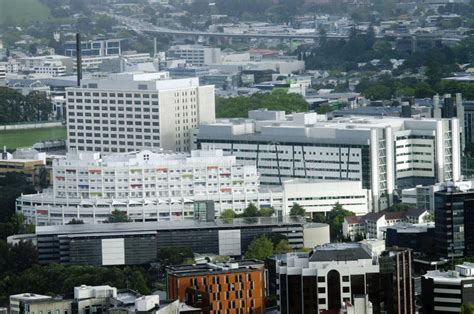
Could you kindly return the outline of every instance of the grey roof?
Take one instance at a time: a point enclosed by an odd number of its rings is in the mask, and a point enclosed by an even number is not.
[[[381,107],[373,107],[367,106],[369,107],[362,107],[351,109],[344,110],[340,110],[333,112],[333,115],[336,116],[344,115],[344,116],[348,115],[383,116],[399,116],[401,111],[400,107],[387,107],[389,106]]]
[[[372,259],[371,255],[362,247],[360,243],[334,243],[315,247],[314,251],[309,260],[313,262],[332,261],[344,261],[366,259]]]
[[[107,223],[97,224],[56,225],[48,226],[40,226],[36,227],[36,235],[61,234],[73,235],[96,234],[103,234],[112,233],[116,234],[127,233],[139,233],[156,231],[173,230],[200,229],[220,229],[246,227],[271,226],[294,225],[303,226],[305,222],[304,218],[292,217],[275,218],[273,217],[262,217],[258,218],[226,219],[225,221],[217,220],[213,222],[201,222],[197,220],[186,219],[170,221],[146,222]]]

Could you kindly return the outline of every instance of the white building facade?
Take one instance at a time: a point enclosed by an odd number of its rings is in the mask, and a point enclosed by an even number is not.
[[[195,66],[199,66],[215,64],[221,64],[221,52],[220,48],[215,48],[198,45],[176,45],[178,46],[173,46],[168,50],[170,54],[178,58],[187,60],[186,62]]]
[[[85,80],[81,81],[81,87],[67,88],[67,113],[68,147],[71,150],[101,152],[124,152],[145,149],[159,148],[176,151],[189,151],[191,144],[190,137],[192,130],[201,124],[215,122],[215,110],[214,87],[210,85],[200,87],[198,78],[191,78],[171,80],[167,71],[157,73],[125,73],[112,75],[105,79]]]
[[[195,133],[194,144],[199,148],[215,147],[222,149],[227,153],[236,156],[238,160],[245,164],[255,164],[262,177],[262,183],[280,185],[285,180],[295,178],[322,180],[360,181],[364,189],[370,190],[371,207],[375,210],[385,209],[392,204],[393,191],[397,188],[410,187],[420,184],[432,184],[449,180],[460,180],[460,142],[458,137],[452,134],[459,134],[459,124],[457,119],[435,119],[348,117],[329,120],[314,113],[299,113],[286,116],[284,112],[257,110],[249,112],[249,119],[237,119],[221,120],[215,123],[201,126]]]
[[[282,216],[288,215],[292,205],[301,199],[309,214],[327,207],[331,208],[339,200],[343,201],[353,196],[364,195],[365,190],[353,191],[351,181],[348,187],[332,192],[326,192],[323,188],[326,182],[290,182],[282,187],[266,188],[260,186],[259,175],[255,166],[237,164],[235,156],[224,156],[222,150],[194,151],[190,154],[178,153],[156,153],[146,150],[140,152],[111,154],[101,156],[97,153],[81,152],[70,152],[65,159],[53,161],[53,188],[40,194],[23,195],[17,199],[17,212],[22,213],[28,221],[37,225],[66,224],[74,218],[89,223],[99,223],[107,219],[114,210],[125,212],[133,221],[156,221],[194,218],[194,202],[212,200],[215,205],[215,212],[217,216],[225,209],[231,209],[240,214],[251,202],[259,208],[270,207],[275,208],[275,215]],[[362,207],[356,204],[344,203],[347,209],[362,214],[367,212],[367,203]],[[365,208],[364,212],[357,212],[357,208]],[[357,198],[359,203],[367,199]]]

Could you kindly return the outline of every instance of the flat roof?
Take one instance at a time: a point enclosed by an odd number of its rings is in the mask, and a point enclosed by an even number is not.
[[[210,263],[206,264],[179,265],[169,266],[166,268],[168,274],[179,277],[186,277],[196,275],[203,275],[218,274],[229,273],[252,272],[259,271],[262,269],[257,267],[251,267],[257,264],[263,265],[264,263],[262,261],[254,260],[244,260],[233,263],[231,262],[224,264],[214,264]]]
[[[38,236],[45,235],[68,234],[70,237],[75,235],[80,236],[86,233],[93,235],[114,233],[115,234],[132,233],[137,232],[142,233],[147,231],[174,230],[199,229],[230,228],[228,229],[236,228],[290,225],[295,225],[304,226],[305,220],[300,217],[285,217],[281,218],[271,217],[257,217],[253,218],[244,218],[228,219],[222,220],[218,219],[213,222],[203,222],[196,220],[187,219],[178,220],[151,222],[137,222],[115,223],[89,224],[38,226],[36,228],[36,233]]]
[[[368,259],[372,259],[372,256],[364,249],[360,243],[334,243],[315,247],[312,255],[311,255],[309,260],[312,262],[327,261],[344,261],[353,260]]]

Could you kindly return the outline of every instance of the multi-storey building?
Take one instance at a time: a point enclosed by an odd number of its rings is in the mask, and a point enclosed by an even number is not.
[[[54,62],[46,62],[41,65],[35,66],[33,69],[34,72],[40,74],[49,74],[52,76],[63,76],[67,74],[67,71],[66,66],[62,65],[62,63],[57,61],[52,61]]]
[[[178,151],[189,151],[191,146],[190,135],[193,129],[204,123],[215,122],[214,86],[199,86],[199,78],[193,78],[170,80],[167,71],[157,73],[124,73],[111,75],[106,79],[83,80],[80,87],[67,88],[67,124],[69,149],[81,151],[112,152],[120,152],[133,151],[141,149],[159,148]]]
[[[185,59],[187,63],[191,64],[195,66],[201,66],[221,63],[221,52],[220,48],[215,48],[198,45],[178,45],[176,46],[171,46],[168,51],[171,55],[181,59]]]
[[[307,236],[314,238],[314,232],[305,233],[306,228],[305,220],[301,218],[287,217],[280,218],[272,217],[261,217],[253,219],[228,219],[206,222],[195,220],[182,220],[178,221],[107,223],[101,224],[81,224],[54,226],[42,226],[36,227],[38,258],[40,264],[59,263],[67,265],[86,264],[91,265],[138,265],[156,262],[161,249],[172,247],[189,247],[194,253],[207,254],[213,254],[240,257],[246,252],[250,243],[256,236],[263,235],[271,236],[276,235],[286,237],[292,248],[301,249]],[[316,226],[309,225],[310,232]]]
[[[338,243],[315,247],[313,251],[308,254],[296,253],[290,253],[285,256],[277,258],[276,268],[277,284],[278,306],[280,314],[305,313],[337,312],[347,304],[354,304],[356,296],[364,295],[368,296],[368,306],[373,309],[374,313],[414,313],[414,290],[411,280],[411,255],[410,250],[395,248],[383,252],[379,259],[377,253],[361,243]]]
[[[461,257],[474,255],[474,190],[463,190],[453,185],[448,185],[447,189],[435,193],[435,234],[436,252],[439,257]]]
[[[171,266],[167,267],[167,293],[169,299],[176,299],[189,305],[201,308],[205,314],[229,313],[247,313],[264,314],[264,287],[265,279],[263,267],[263,263],[252,260],[243,260],[238,263],[232,263],[224,265],[207,264],[195,265],[187,265]]]
[[[474,303],[474,264],[465,262],[464,264],[455,266],[455,270],[445,272],[437,270],[427,272],[427,274],[421,277],[421,285],[422,291],[421,296],[423,313],[461,313],[461,306]]]
[[[457,118],[447,119],[401,118],[347,117],[328,120],[313,113],[298,113],[286,116],[284,112],[276,111],[257,110],[249,112],[249,119],[237,119],[221,120],[215,123],[200,126],[195,135],[195,145],[202,148],[213,147],[220,148],[232,155],[245,164],[256,164],[264,184],[280,184],[285,180],[291,178],[300,178],[330,180],[346,180],[361,181],[364,189],[370,190],[371,204],[374,210],[384,209],[392,203],[393,190],[424,184],[432,184],[449,180],[460,180],[460,150],[459,125]]]
[[[387,297],[383,298],[385,302],[384,307],[388,314],[415,314],[415,289],[412,274],[412,253],[410,249],[395,247],[391,247],[384,251],[379,258],[380,272],[380,279],[383,284],[384,294]]]
[[[344,237],[354,240],[357,235],[371,239],[383,239],[385,234],[385,229],[389,226],[411,223],[414,224],[425,223],[426,216],[430,213],[426,210],[413,208],[408,210],[407,212],[387,212],[369,213],[363,216],[351,216],[345,217],[342,226],[342,232]]]
[[[99,153],[69,152],[66,159],[53,161],[53,188],[40,194],[23,195],[18,200],[17,211],[23,213],[27,220],[38,225],[66,223],[74,218],[93,223],[104,221],[114,209],[124,211],[135,221],[150,221],[194,218],[194,202],[208,200],[215,201],[216,213],[229,208],[239,213],[252,202],[259,207],[268,207],[275,206],[278,211],[282,208],[282,191],[274,193],[270,190],[265,193],[259,193],[259,179],[255,166],[246,166],[238,165],[234,156],[223,156],[223,151],[193,151],[191,155],[182,153],[155,153],[145,150],[137,153],[109,154],[101,157]]]
[[[212,201],[215,205],[215,215],[226,209],[231,209],[240,214],[251,202],[259,208],[273,207],[277,216],[287,215],[294,203],[299,203],[307,209],[308,213],[328,211],[338,202],[346,208],[359,215],[367,214],[368,192],[361,188],[360,182],[347,181],[331,182],[311,182],[296,180],[285,182],[283,187],[268,188],[260,186],[259,177],[255,166],[237,164],[235,156],[224,156],[222,150],[194,151],[190,154],[182,153],[155,153],[145,150],[140,152],[130,153],[102,154],[89,152],[69,152],[65,159],[55,160],[52,166],[53,187],[40,194],[23,195],[17,199],[17,211],[25,215],[27,220],[38,225],[67,223],[74,218],[90,223],[103,222],[114,210],[125,211],[133,221],[151,221],[193,218],[195,214],[194,203],[201,201]]]
[[[370,300],[374,306],[379,304],[378,300],[380,287],[379,280],[379,265],[375,263],[371,254],[358,243],[339,243],[316,247],[307,257],[296,252],[287,254],[286,258],[276,262],[276,274],[279,279],[277,286],[278,306],[280,314],[305,313],[317,313],[327,310],[340,310],[344,302],[348,301],[353,303],[353,296],[359,294],[368,294]],[[379,305],[374,309],[380,309]]]
[[[124,47],[127,41],[124,39],[96,39],[98,40],[81,41],[81,54],[84,56],[99,56],[120,55],[123,50],[127,50]],[[64,56],[75,57],[77,52],[76,45],[76,41],[67,41],[64,45]]]

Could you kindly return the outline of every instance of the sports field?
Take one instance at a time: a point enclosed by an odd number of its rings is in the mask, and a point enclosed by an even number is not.
[[[53,127],[51,128],[28,129],[22,130],[16,130],[0,131],[0,149],[3,150],[3,146],[6,145],[10,149],[21,147],[27,147],[41,141],[47,140],[66,139],[67,135],[65,127]]]

